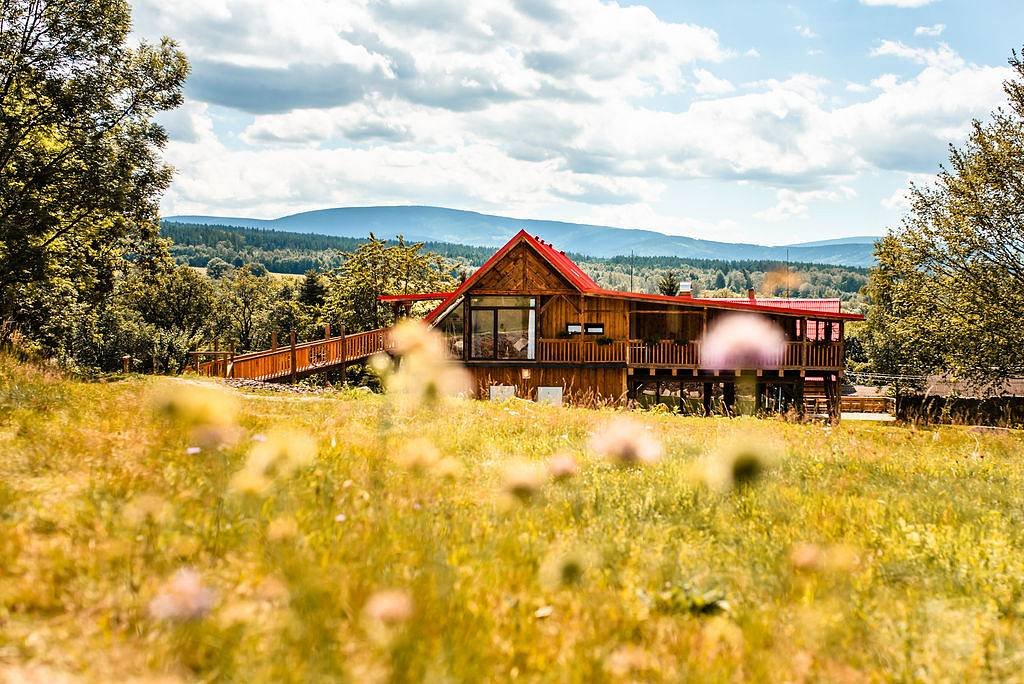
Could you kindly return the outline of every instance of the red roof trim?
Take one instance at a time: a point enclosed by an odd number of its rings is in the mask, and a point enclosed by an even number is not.
[[[748,311],[806,317],[818,319],[853,320],[864,320],[861,314],[819,311],[788,306],[777,306],[745,300],[701,299],[688,296],[674,296],[616,291],[603,289],[574,262],[561,251],[521,230],[493,255],[454,292],[450,293],[444,301],[426,316],[425,321],[431,323],[447,309],[515,246],[524,240],[560,274],[584,295],[722,309]]]

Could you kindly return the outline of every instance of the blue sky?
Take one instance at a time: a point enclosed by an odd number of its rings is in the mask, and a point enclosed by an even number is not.
[[[310,209],[375,204],[432,204],[519,217],[557,219],[650,229],[710,239],[778,244],[881,232],[901,219],[907,182],[928,182],[945,158],[947,144],[962,142],[970,123],[1004,102],[1000,83],[1010,75],[1005,60],[1024,40],[1024,3],[1001,0],[822,0],[799,2],[675,2],[656,0],[634,4],[584,0],[300,0],[288,3],[253,0],[133,0],[138,37],[172,36],[182,44],[193,64],[185,106],[163,119],[172,138],[166,155],[178,172],[163,205],[165,215],[195,213],[269,218]]]

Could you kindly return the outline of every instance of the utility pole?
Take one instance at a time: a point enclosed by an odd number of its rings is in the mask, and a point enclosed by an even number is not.
[[[630,267],[629,274],[630,278],[629,283],[629,291],[632,292],[634,291],[634,253],[631,249],[630,258]]]

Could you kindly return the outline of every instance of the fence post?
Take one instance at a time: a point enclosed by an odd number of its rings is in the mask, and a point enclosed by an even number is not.
[[[234,341],[231,341],[229,349],[229,359],[227,368],[225,368],[225,375],[230,375],[230,377],[234,378],[234,370],[233,366],[235,345]]]
[[[291,371],[290,382],[295,385],[297,378],[296,342],[296,334],[293,328],[290,333],[290,367]]]
[[[346,335],[346,325],[341,324],[339,333],[340,335],[340,339],[341,359],[340,368],[342,385],[344,386],[346,382],[346,364],[347,358]]]
[[[275,330],[271,335],[271,351],[276,353],[278,345],[278,334]]]
[[[123,355],[122,358],[123,369],[123,373],[125,374],[129,373],[130,367],[129,369],[131,359],[131,355]]]
[[[326,339],[330,339],[331,335],[331,326],[329,322],[325,324],[324,333],[325,340]]]

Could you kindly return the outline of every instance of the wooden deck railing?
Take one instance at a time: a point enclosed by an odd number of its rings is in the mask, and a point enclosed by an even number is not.
[[[669,339],[651,344],[638,340],[616,340],[608,344],[598,344],[594,340],[574,339],[538,339],[536,360],[540,363],[561,363],[570,364],[593,363],[623,364],[631,366],[681,368],[693,369],[700,368],[701,342],[680,343]],[[824,343],[793,341],[788,343],[778,359],[763,367],[767,370],[782,369],[830,369],[842,367],[843,361],[842,343]]]
[[[390,345],[386,330],[379,329],[353,334],[340,336],[298,344],[281,346],[276,349],[258,351],[231,357],[225,352],[193,352],[193,369],[201,375],[259,380],[263,381],[278,380],[365,359],[375,353],[389,349]],[[201,361],[202,356],[214,356],[209,361]]]

